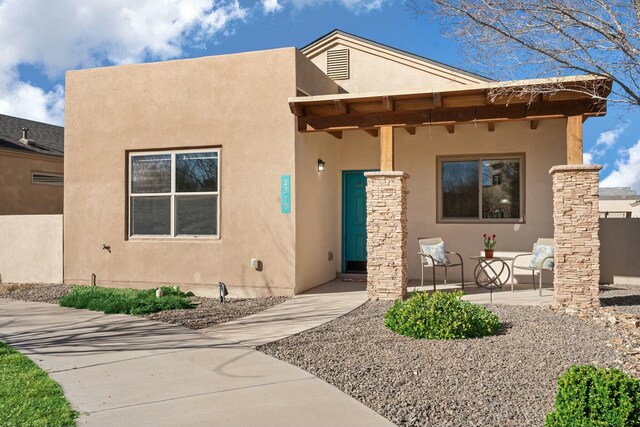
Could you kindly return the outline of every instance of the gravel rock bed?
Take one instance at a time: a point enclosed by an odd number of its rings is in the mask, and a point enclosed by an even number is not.
[[[600,287],[600,301],[602,307],[609,307],[617,313],[624,313],[640,315],[640,286],[636,285],[619,285],[604,285]]]
[[[168,310],[143,316],[146,318],[167,323],[177,324],[192,329],[201,329],[251,315],[286,301],[288,297],[245,298],[229,299],[222,305],[217,299],[202,297],[193,297],[192,301],[199,305],[193,309]],[[4,298],[27,301],[51,303],[57,304],[59,298],[69,293],[72,285],[56,284],[0,284],[0,298]]]
[[[383,326],[383,316],[391,303],[378,301],[368,303],[348,315],[320,327],[259,348],[263,352],[304,369],[327,381],[400,426],[543,426],[546,413],[553,411],[557,377],[572,364],[592,364],[609,367],[618,366],[617,353],[604,343],[611,337],[611,332],[588,321],[540,307],[516,306],[490,306],[506,327],[501,335],[479,339],[463,340],[418,340],[394,334]]]
[[[254,314],[286,301],[289,297],[274,297],[238,299],[227,299],[224,304],[220,304],[218,300],[204,297],[193,297],[192,300],[199,304],[195,309],[189,309],[169,310],[147,315],[145,317],[152,320],[181,325],[191,329],[200,329],[219,324]]]
[[[0,298],[37,302],[52,303],[57,304],[59,298],[69,293],[71,289],[71,285],[59,284],[31,284],[27,285],[23,284],[2,284],[0,287]]]

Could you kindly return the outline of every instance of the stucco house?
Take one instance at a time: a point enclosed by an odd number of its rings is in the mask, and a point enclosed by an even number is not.
[[[0,215],[47,214],[63,214],[63,174],[64,132],[62,127],[11,116],[0,114]]]
[[[582,151],[582,121],[606,113],[606,103],[593,101],[571,89],[583,85],[602,85],[605,99],[610,82],[585,75],[554,80],[567,89],[534,99],[493,96],[495,88],[532,86],[542,81],[497,82],[472,73],[336,30],[300,49],[287,48],[181,60],[73,71],[66,75],[64,266],[65,283],[88,283],[93,273],[101,285],[147,287],[166,282],[209,295],[217,292],[217,282],[225,282],[232,295],[293,295],[335,278],[337,273],[368,272],[369,287],[384,297],[385,287],[406,286],[407,278],[420,278],[417,237],[438,236],[466,259],[482,250],[481,234],[488,232],[499,235],[499,250],[528,251],[538,238],[554,236],[554,194],[550,169],[558,165],[580,164],[566,173],[582,173]]]
[[[640,218],[640,197],[629,187],[600,187],[600,214],[602,218]]]

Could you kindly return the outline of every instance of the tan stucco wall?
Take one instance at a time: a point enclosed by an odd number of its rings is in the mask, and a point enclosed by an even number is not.
[[[394,56],[364,47],[358,48],[337,42],[329,50],[349,49],[350,72],[349,79],[335,80],[340,86],[350,93],[385,92],[403,90],[422,90],[427,91],[460,86],[473,82],[478,82],[478,79],[463,79],[446,69],[436,66],[427,71],[421,68],[425,66],[418,60],[401,59]],[[327,65],[327,53],[324,51],[311,58],[312,62],[326,74]]]
[[[637,260],[640,252],[640,218],[601,218],[599,234],[600,242],[600,283],[632,284],[640,285],[640,265]]]
[[[66,148],[65,177],[68,184],[65,190],[65,283],[87,283],[92,273],[97,274],[97,282],[104,285],[147,287],[162,283],[179,284],[202,294],[217,295],[217,282],[225,281],[232,296],[268,294],[292,294],[295,281],[295,210],[290,214],[280,213],[280,176],[287,174],[294,180],[294,121],[287,104],[287,98],[296,95],[295,48],[223,56],[67,72],[65,140]],[[221,146],[220,175],[221,219],[219,240],[167,239],[127,239],[126,216],[127,195],[126,150],[177,148],[190,148],[200,146]],[[252,270],[250,258],[262,260],[263,271]],[[111,254],[102,248],[103,244],[111,245]]]
[[[537,130],[530,130],[528,122],[497,123],[495,132],[488,132],[486,124],[456,125],[454,134],[449,134],[445,128],[436,126],[419,128],[415,136],[396,128],[395,169],[409,173],[408,186],[408,230],[409,279],[420,278],[417,242],[419,236],[441,236],[445,241],[447,249],[460,252],[465,260],[465,277],[471,281],[474,264],[468,257],[481,254],[482,246],[481,235],[486,232],[498,234],[497,250],[510,253],[529,252],[538,237],[553,237],[551,177],[548,172],[552,166],[565,163],[566,155],[565,132],[565,120],[541,121]],[[474,155],[485,153],[495,154],[508,153],[525,153],[525,224],[436,224],[436,156]],[[297,255],[298,277],[315,277],[317,281],[340,270],[341,248],[342,183],[341,174],[343,170],[379,169],[379,140],[363,132],[345,132],[342,141],[323,134],[304,134],[298,142],[298,153],[304,145],[308,169],[312,169],[318,156],[326,161],[326,170],[316,176],[313,186],[307,187],[309,194],[307,203],[316,203],[304,218],[304,226],[318,231],[304,231],[313,235],[308,241],[316,241],[321,248],[309,247]],[[326,260],[329,249],[334,251],[335,260],[332,264]],[[333,227],[334,238],[321,236]],[[460,275],[455,271],[450,271],[450,277],[455,278]],[[333,211],[333,220],[324,217]],[[524,281],[528,280],[528,273],[523,271]],[[298,236],[302,235],[299,227]]]
[[[62,242],[63,230],[63,220],[62,215],[1,215],[0,220],[0,283],[61,283],[63,279],[63,246]]]
[[[39,184],[32,184],[32,172],[63,173],[63,158],[23,153],[12,150],[0,150],[0,215],[43,214],[61,214],[63,210],[63,186]]]

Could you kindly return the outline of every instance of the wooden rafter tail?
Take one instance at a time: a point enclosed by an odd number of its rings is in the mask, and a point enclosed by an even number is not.
[[[414,126],[406,126],[408,127],[404,127],[405,131],[410,135],[415,135],[416,133],[416,127]]]
[[[446,124],[445,126],[449,134],[453,134],[455,131],[455,125],[453,124]]]
[[[377,129],[363,129],[364,131],[373,137],[378,137],[379,133]]]

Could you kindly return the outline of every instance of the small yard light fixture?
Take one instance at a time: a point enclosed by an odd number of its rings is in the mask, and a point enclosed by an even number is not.
[[[224,303],[225,302],[225,298],[228,294],[228,291],[225,284],[223,282],[219,282],[219,299],[220,303]]]
[[[318,159],[317,164],[317,170],[320,172],[325,170],[325,163],[322,159]]]

